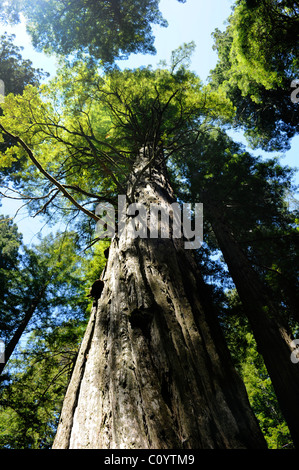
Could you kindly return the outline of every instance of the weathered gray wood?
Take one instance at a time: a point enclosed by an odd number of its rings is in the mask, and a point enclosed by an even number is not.
[[[109,252],[103,294],[93,310],[66,396],[53,448],[171,449],[264,448],[265,442],[249,404],[244,386],[234,369],[221,332],[190,251],[185,250],[181,240],[169,239],[137,239],[125,234],[114,237]],[[156,168],[148,168],[139,179],[130,181],[128,190],[135,184],[134,192],[137,200],[144,203],[157,202],[167,206],[174,200],[164,167],[156,164]],[[135,166],[135,175],[145,166],[146,155],[141,155]]]

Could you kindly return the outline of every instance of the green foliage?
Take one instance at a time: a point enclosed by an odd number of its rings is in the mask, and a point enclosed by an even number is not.
[[[18,251],[21,243],[22,235],[18,233],[18,229],[11,219],[2,216],[0,220],[0,261],[1,275],[7,270],[12,269],[17,266],[18,262]],[[5,283],[4,278],[1,278],[1,286]]]
[[[17,227],[9,218],[1,217],[0,224],[0,313],[0,323],[1,339],[5,341],[4,331],[11,331],[16,320],[15,315],[11,314],[14,312],[9,312],[6,306],[10,301],[9,296],[9,292],[12,282],[11,280],[13,273],[18,273],[20,265],[19,248],[20,250],[22,236],[18,232]]]
[[[298,29],[299,14],[297,2],[284,2],[273,0],[265,0],[258,2],[247,2],[243,0],[237,2],[233,12],[229,19],[228,26],[224,32],[216,30],[214,34],[215,45],[218,55],[218,62],[211,74],[211,82],[216,89],[223,89],[236,107],[236,124],[242,127],[252,147],[261,146],[267,150],[289,148],[289,140],[298,130],[298,109],[291,100],[291,82],[296,76],[298,69],[298,44],[299,40]]]
[[[298,217],[298,207],[289,205],[287,200],[294,190],[292,182],[294,172],[291,168],[280,165],[277,158],[265,160],[252,156],[220,130],[216,128],[208,134],[202,134],[190,152],[187,146],[173,157],[173,162],[184,184],[174,180],[173,184],[181,200],[193,202],[202,201],[205,208],[205,239],[212,250],[218,247],[217,242],[209,226],[215,205],[220,211],[229,227],[263,282],[270,289],[271,297],[279,307],[282,317],[292,327],[298,320],[297,307],[299,298]]]
[[[30,84],[36,86],[40,83],[41,80],[48,75],[40,69],[33,68],[31,61],[23,59],[21,54],[23,47],[16,46],[14,43],[15,35],[11,35],[5,33],[0,36],[1,51],[0,54],[0,78],[4,81],[5,87],[5,94],[13,93],[16,94],[21,94],[26,85]]]
[[[246,255],[272,301],[277,307],[279,314],[278,322],[288,327],[294,334],[298,334],[299,265],[298,252],[298,211],[295,205],[288,205],[289,194],[294,190],[292,183],[293,170],[280,164],[277,158],[265,160],[251,155],[239,144],[232,141],[222,130],[214,128],[210,133],[202,134],[189,152],[187,146],[173,157],[174,176],[178,171],[183,185],[174,179],[175,188],[181,200],[185,202],[204,202],[204,238],[211,255],[219,245],[210,225],[213,220],[213,210],[215,206],[224,219],[227,228]],[[235,291],[225,291],[226,298],[218,297],[219,318],[236,366],[245,383],[251,405],[258,419],[270,448],[293,447],[289,431],[281,414],[274,390],[262,358],[258,353],[243,308]],[[220,276],[214,275],[213,282],[226,289],[231,288],[220,270]]]
[[[258,420],[267,442],[270,449],[293,448],[292,439],[288,428],[281,413],[271,381],[266,369],[263,361],[257,350],[252,333],[247,333],[246,338],[247,344],[246,357],[241,367],[241,375],[247,390],[249,400],[253,410]]]
[[[1,1],[2,13],[2,18],[14,22],[19,21],[19,14],[22,13],[28,21],[28,32],[32,35],[33,45],[39,50],[66,55],[74,52],[79,55],[85,52],[105,63],[111,63],[116,59],[126,57],[131,53],[155,53],[154,42],[151,25],[156,24],[166,27],[167,23],[163,18],[159,10],[159,0],[103,0],[99,1],[93,0],[79,0],[66,2],[59,0],[41,0],[34,2],[27,0],[10,0],[9,2]],[[179,0],[182,4],[186,0]]]
[[[86,324],[75,320],[71,320],[58,327],[54,328],[50,333],[44,330],[41,334],[34,332],[27,343],[26,348],[20,348],[18,354],[10,362],[9,366],[10,378],[2,382],[0,389],[0,449],[27,449],[50,448],[54,438],[64,396],[74,364],[79,346]]]
[[[15,45],[14,40],[15,36],[5,33],[0,36],[0,46],[1,50],[0,55],[0,78],[4,83],[4,95],[7,95],[11,93],[18,94],[22,93],[26,85],[38,86],[41,80],[45,78],[48,75],[40,69],[33,68],[31,60],[23,60],[21,53],[23,48]],[[5,152],[5,149],[10,157],[6,156],[10,164],[3,169],[2,170],[1,179],[6,177],[17,171],[20,171],[22,163],[22,159],[17,160],[13,158],[14,152],[14,143],[6,135],[3,139],[1,135],[0,146],[0,152]],[[0,162],[0,167],[4,166]]]
[[[266,89],[272,88],[283,83],[284,78],[292,79],[297,72],[298,68],[298,45],[299,35],[298,31],[299,21],[299,7],[296,1],[263,0],[258,2],[249,2],[245,0],[238,0],[231,22],[233,31],[233,43],[231,53],[238,56],[239,65],[242,66],[242,59],[244,65],[248,67],[250,77],[254,79],[257,83],[261,83]]]
[[[177,49],[172,52],[171,57],[170,70],[172,74],[176,71],[180,71],[184,72],[185,70],[190,68],[189,67],[191,62],[191,57],[194,51],[195,51],[196,45],[194,41],[189,42],[191,43],[185,43]]]
[[[241,369],[241,375],[244,381],[247,391],[249,400],[261,427],[270,449],[277,449],[285,447],[293,448],[292,440],[287,426],[282,416],[271,381],[261,357],[257,351],[255,342],[251,333],[246,334],[247,347],[246,358]]]
[[[184,136],[193,135],[201,126],[220,121],[228,121],[232,118],[234,111],[229,101],[222,94],[202,85],[198,77],[181,66],[175,73],[165,69],[152,70],[148,68],[110,72],[103,76],[94,68],[90,68],[84,62],[76,62],[71,69],[66,65],[62,67],[54,81],[37,89],[28,85],[22,96],[8,95],[3,106],[4,114],[0,120],[5,129],[22,139],[33,152],[39,166],[28,157],[22,171],[15,176],[20,180],[19,186],[25,194],[29,192],[35,197],[29,206],[33,210],[40,210],[40,200],[55,200],[57,206],[64,206],[64,213],[76,214],[73,204],[65,201],[53,185],[47,181],[41,184],[41,166],[48,174],[57,175],[56,179],[72,192],[78,202],[94,210],[96,203],[102,200],[114,203],[118,194],[125,194],[127,179],[140,148],[150,144],[155,151],[161,149],[169,155],[178,149]],[[18,145],[8,150],[1,156],[2,167],[9,167],[14,161],[27,158],[24,146]],[[185,60],[192,48],[187,45],[178,52],[177,60]],[[46,202],[44,209],[47,213],[53,205]]]
[[[259,353],[251,330],[236,291],[230,289],[222,300],[221,311],[222,309],[221,320],[226,339],[236,368],[244,382],[247,392],[250,404],[258,420],[260,426],[268,445],[269,449],[279,449],[283,448],[292,449],[293,445],[289,430],[283,417],[278,403],[274,389],[262,357]]]
[[[88,272],[88,261],[76,253],[75,235],[70,233],[56,234],[55,238],[51,235],[43,239],[39,244],[29,248],[21,244],[20,236],[12,222],[3,218],[0,227],[0,278],[1,282],[0,321],[1,339],[8,345],[21,324],[25,321],[24,328],[27,334],[34,329],[45,331],[70,319],[84,319],[88,303],[86,297],[89,287],[83,275],[84,271]]]
[[[156,0],[138,1],[40,1],[14,0],[3,6],[2,14],[11,21],[18,21],[20,11],[25,14],[35,46],[64,55],[74,53],[68,60],[63,56],[56,78],[47,85],[38,86],[39,71],[34,71],[29,63],[21,60],[18,50],[9,45],[11,38],[1,37],[7,51],[7,80],[12,77],[0,119],[3,132],[0,167],[23,196],[31,199],[29,206],[31,214],[40,213],[55,220],[62,215],[68,218],[72,232],[50,236],[31,248],[24,247],[15,226],[5,218],[0,225],[1,334],[9,341],[17,329],[23,315],[37,302],[25,332],[31,336],[24,349],[18,348],[9,363],[0,391],[0,446],[4,448],[49,448],[55,433],[59,412],[92,301],[87,302],[86,295],[92,282],[100,276],[106,262],[104,252],[110,242],[97,243],[88,251],[77,253],[93,235],[93,225],[81,217],[78,205],[94,212],[96,205],[103,200],[115,204],[118,194],[124,194],[133,163],[141,148],[150,145],[153,153],[162,151],[168,161],[173,185],[180,200],[218,206],[262,281],[270,288],[273,300],[279,305],[282,318],[294,329],[298,323],[296,308],[298,301],[298,212],[287,207],[286,196],[292,193],[292,170],[280,165],[276,158],[266,161],[253,157],[217,127],[233,123],[244,127],[253,145],[282,148],[297,130],[293,103],[284,90],[298,63],[297,51],[298,21],[295,2],[255,1],[238,1],[225,32],[214,34],[219,59],[208,86],[204,86],[196,75],[187,69],[195,43],[185,44],[172,54],[169,67],[164,63],[155,71],[151,67],[120,71],[112,68],[108,72],[98,68],[97,59],[106,65],[132,52],[154,52],[151,24],[165,25]],[[210,213],[205,211],[205,246],[196,256],[205,278],[211,280],[207,292],[218,306],[220,320],[236,365],[246,385],[250,401],[271,449],[290,445],[289,432],[281,416],[269,377],[255,344],[237,295],[231,289],[231,279],[222,260],[215,260],[219,246],[210,226]],[[68,191],[72,198],[65,198],[61,188]],[[11,71],[14,66],[18,71],[13,78]]]
[[[0,281],[1,286],[0,325],[0,337],[7,347],[17,329],[35,304],[22,333],[21,339],[6,366],[0,380],[0,448],[50,448],[55,434],[63,399],[75,361],[79,345],[83,336],[92,301],[87,299],[87,294],[94,280],[99,277],[106,263],[104,252],[108,245],[107,241],[99,243],[86,253],[79,255],[75,234],[66,232],[55,236],[50,235],[31,248],[22,245],[16,226],[9,219],[3,218],[0,224]]]

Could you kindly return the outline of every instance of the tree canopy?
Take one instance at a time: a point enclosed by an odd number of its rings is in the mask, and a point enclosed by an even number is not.
[[[15,36],[5,33],[0,36],[1,49],[0,56],[0,75],[5,85],[5,94],[13,93],[16,94],[21,94],[25,86],[29,84],[34,85],[38,85],[43,77],[44,78],[48,75],[40,69],[35,69],[31,61],[22,58],[22,47],[18,47],[14,43]]]
[[[26,87],[23,95],[7,95],[3,108],[4,115],[1,119],[1,129],[16,143],[2,154],[1,163],[2,168],[9,167],[15,160],[27,158],[27,162],[17,176],[22,180],[21,186],[28,195],[28,187],[34,196],[33,205],[40,200],[44,200],[42,210],[49,210],[50,203],[55,199],[56,207],[61,195],[73,204],[66,206],[66,210],[84,213],[97,220],[92,211],[95,203],[103,200],[114,203],[118,194],[125,194],[124,186],[139,150],[150,143],[155,151],[162,148],[167,159],[180,147],[183,135],[190,134],[195,141],[199,129],[219,120],[225,121],[231,118],[234,110],[225,96],[203,85],[197,76],[180,67],[176,72],[165,69],[152,70],[148,68],[110,72],[103,76],[80,61],[73,68],[63,67],[51,85],[42,85],[39,91],[31,86]],[[39,180],[42,174],[47,183],[41,187]]]
[[[43,1],[34,2],[25,0],[8,2],[1,1],[2,11],[2,19],[18,22],[20,13],[24,15],[28,22],[28,32],[32,35],[33,44],[37,49],[67,55],[72,53],[81,54],[87,53],[96,59],[100,59],[103,63],[110,64],[115,60],[126,56],[131,53],[155,53],[154,40],[151,27],[153,23],[164,27],[168,24],[159,11],[159,0],[139,0],[133,2],[129,0],[107,0],[101,1],[91,0],[83,1],[73,0],[66,2],[59,0]],[[187,0],[177,0],[183,4]]]
[[[181,200],[201,201],[208,207],[205,218],[206,226],[206,241],[212,247],[216,246],[209,224],[213,210],[208,204],[217,205],[237,239],[264,281],[274,289],[270,295],[276,298],[282,314],[292,326],[298,321],[296,305],[299,293],[298,276],[298,207],[290,205],[287,198],[297,190],[293,180],[295,171],[287,166],[280,165],[278,158],[264,160],[260,157],[254,157],[240,144],[236,143],[221,130],[215,127],[211,132],[202,134],[192,149],[192,156],[188,154],[188,146],[176,154],[174,161],[184,183],[173,181]]]
[[[242,127],[252,146],[260,146],[267,150],[289,149],[289,140],[298,132],[298,109],[291,100],[291,84],[298,71],[298,48],[299,42],[298,31],[299,11],[297,2],[287,1],[264,0],[259,2],[241,0],[235,3],[232,15],[228,18],[228,25],[225,31],[216,30],[214,34],[215,45],[218,55],[218,62],[211,74],[211,83],[217,88],[223,88],[236,107],[236,115],[235,124]]]
[[[0,447],[50,447],[55,433],[60,409],[86,323],[86,313],[91,306],[86,297],[88,286],[104,271],[106,260],[104,252],[110,241],[94,244],[94,227],[99,218],[95,210],[98,202],[108,202],[117,208],[117,196],[125,194],[130,202],[135,202],[137,188],[145,171],[154,169],[156,162],[165,164],[179,203],[204,203],[204,246],[194,256],[204,278],[207,302],[212,299],[236,366],[246,385],[250,401],[271,447],[289,445],[291,438],[261,353],[256,345],[244,302],[235,287],[235,280],[213,224],[218,217],[238,248],[232,256],[242,252],[249,266],[275,306],[275,321],[289,333],[298,334],[298,206],[293,196],[296,189],[292,181],[295,171],[281,164],[276,156],[267,160],[252,155],[227,135],[226,130],[235,126],[243,129],[252,146],[270,150],[288,148],[290,139],[298,132],[298,109],[290,99],[290,83],[298,69],[298,2],[267,0],[259,1],[237,0],[224,32],[216,30],[214,36],[218,62],[206,86],[188,67],[195,43],[185,44],[172,53],[169,65],[120,70],[112,66],[115,60],[137,52],[155,52],[151,25],[167,26],[158,8],[159,0],[45,1],[0,1],[2,20],[18,22],[23,13],[36,49],[61,54],[59,68],[54,79],[45,84],[40,84],[44,74],[22,58],[20,49],[13,45],[13,37],[6,34],[1,37],[0,77],[6,84],[5,102],[1,104],[0,129],[0,169],[3,186],[1,193],[26,202],[31,215],[42,215],[46,221],[64,218],[68,230],[63,234],[50,235],[33,247],[25,247],[15,225],[5,216],[0,221],[0,316],[1,336],[16,352],[14,339],[18,333],[30,335],[26,350],[12,356],[0,392]],[[149,163],[138,173],[135,167],[139,154],[149,153]],[[266,304],[262,308],[266,318],[273,319]]]

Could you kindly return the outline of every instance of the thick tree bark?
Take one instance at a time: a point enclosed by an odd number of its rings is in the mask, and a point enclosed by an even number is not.
[[[210,218],[214,232],[243,305],[257,343],[258,350],[263,357],[267,369],[277,396],[278,401],[291,433],[295,446],[299,448],[299,409],[298,405],[299,389],[299,367],[291,361],[291,355],[294,349],[292,343],[293,339],[281,322],[279,313],[276,308],[245,254],[239,245],[229,227],[228,223],[223,220],[223,214],[213,205],[207,206],[210,213]]]
[[[170,449],[265,448],[266,444],[250,407],[244,385],[232,365],[231,359],[215,315],[205,295],[204,286],[190,251],[185,249],[181,240],[167,239],[136,238],[124,233],[114,237],[111,244],[106,270],[104,275],[105,285],[101,298],[95,302],[65,399],[53,448]],[[139,202],[146,203],[155,202],[167,207],[174,201],[163,165],[140,172],[147,162],[145,155],[141,155],[135,166],[135,174],[143,175],[135,183],[135,195]],[[129,193],[134,181],[129,184]]]

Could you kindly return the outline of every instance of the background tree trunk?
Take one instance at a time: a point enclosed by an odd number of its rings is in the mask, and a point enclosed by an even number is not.
[[[291,360],[291,354],[294,349],[292,345],[292,338],[287,329],[282,323],[279,312],[269,296],[265,288],[252,267],[248,259],[231,232],[228,224],[224,221],[221,213],[213,206],[208,206],[214,232],[243,305],[257,343],[258,350],[263,357],[267,369],[277,396],[278,401],[291,433],[295,446],[299,447],[299,409],[298,405],[299,387],[299,370]]]
[[[135,448],[152,449],[265,448],[266,444],[250,407],[244,385],[234,370],[223,336],[212,308],[205,296],[203,284],[190,251],[185,250],[181,240],[169,239],[134,238],[124,232],[112,240],[106,270],[104,275],[105,285],[100,301],[94,303],[87,329],[65,399],[53,448]],[[164,165],[142,171],[149,159],[142,153],[133,170],[140,177],[130,182],[129,191],[135,183],[135,194],[139,202],[147,204],[154,202],[167,207],[174,201]]]
[[[44,283],[42,287],[38,293],[36,297],[32,302],[28,309],[25,313],[24,317],[21,321],[9,342],[5,348],[4,356],[5,362],[0,364],[0,373],[1,375],[4,369],[15,349],[19,341],[28,325],[28,324],[36,310],[40,302],[41,297],[44,295],[48,285],[47,283]]]

